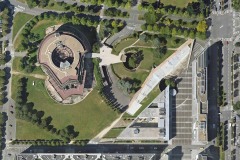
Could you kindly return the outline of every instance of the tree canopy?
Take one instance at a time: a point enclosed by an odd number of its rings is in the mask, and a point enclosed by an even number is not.
[[[232,0],[232,4],[234,9],[238,11],[240,11],[240,0]]]
[[[197,26],[197,31],[202,32],[204,32],[202,33],[206,32],[208,26],[206,21],[204,20],[201,21],[200,20]]]
[[[236,102],[233,106],[233,109],[236,111],[240,109],[240,101]]]

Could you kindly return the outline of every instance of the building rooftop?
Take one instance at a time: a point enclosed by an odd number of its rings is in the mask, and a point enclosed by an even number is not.
[[[158,97],[145,109],[141,112],[137,118],[118,136],[117,139],[121,139],[140,140],[154,140],[152,139],[166,141],[170,139],[170,129],[171,109],[170,100],[171,102],[170,95],[170,87],[168,86],[164,91],[160,93]],[[136,135],[135,131],[137,127],[139,132]]]

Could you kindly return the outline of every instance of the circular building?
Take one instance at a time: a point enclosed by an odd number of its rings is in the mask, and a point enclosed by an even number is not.
[[[67,103],[73,103],[72,98],[79,96],[83,96],[84,92],[84,84],[86,75],[86,71],[84,67],[84,56],[87,51],[86,46],[81,42],[86,41],[86,39],[82,39],[71,33],[67,32],[54,32],[47,35],[43,40],[40,45],[38,53],[38,61],[42,68],[44,72],[48,75],[48,79],[46,81],[46,86],[52,97],[56,100],[60,102]]]

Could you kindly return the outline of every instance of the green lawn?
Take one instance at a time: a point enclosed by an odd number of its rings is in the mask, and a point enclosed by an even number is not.
[[[118,114],[111,109],[102,99],[96,90],[94,90],[81,102],[75,105],[62,105],[53,101],[47,92],[44,86],[44,80],[37,79],[32,77],[28,77],[28,81],[27,92],[29,92],[28,101],[34,103],[34,108],[40,111],[44,111],[45,117],[50,116],[53,118],[52,123],[56,128],[61,129],[69,125],[74,125],[75,131],[79,131],[79,136],[75,139],[88,139],[92,138],[96,135],[118,117]],[[23,133],[22,137],[28,137],[28,139],[34,139],[35,137],[42,136],[47,139],[48,135],[43,132],[38,132],[36,128],[32,124],[32,130],[29,130],[27,125],[26,129],[24,124],[22,127],[17,130],[19,133]],[[16,94],[17,80],[22,76],[13,75],[12,86],[12,95],[13,99],[16,98]],[[35,86],[31,86],[33,81],[35,81]],[[27,129],[28,133],[24,133]]]
[[[48,6],[44,7],[47,9],[59,11],[66,11],[63,6],[58,5],[55,0],[49,0]],[[54,4],[52,7],[51,4]]]
[[[127,38],[125,39],[124,39],[115,45],[114,46],[112,52],[112,54],[118,55],[122,49],[125,49],[123,48],[127,47],[131,45],[136,41],[137,41],[137,38]]]
[[[128,113],[125,112],[123,116],[123,118],[135,118],[149,105],[160,93],[159,85],[157,85],[149,94],[142,102],[142,104],[141,102],[142,106],[140,108],[133,116],[128,114]]]
[[[119,76],[118,77],[124,78],[126,77],[133,78],[131,79],[135,78],[141,81],[142,84],[146,78],[149,74],[153,65],[155,64],[158,65],[161,63],[173,53],[175,51],[170,51],[170,50],[161,58],[156,58],[153,53],[152,49],[148,49],[146,48],[144,49],[143,50],[144,58],[139,67],[135,72],[130,72],[132,71],[127,70],[123,64],[124,63],[120,63],[114,64],[112,65],[115,73]]]
[[[188,4],[189,3],[198,1],[196,0],[161,0],[161,4],[162,3],[165,5],[171,5],[182,8],[186,7]]]
[[[47,140],[56,139],[60,139],[61,137],[51,133],[45,130],[41,129],[35,125],[32,124],[32,123],[22,120],[17,119],[16,131],[16,139],[23,140],[28,140],[43,139]]]
[[[11,38],[15,39],[14,38],[19,30],[20,30],[21,27],[25,25],[26,22],[30,20],[30,19],[34,17],[35,16],[24,13],[18,12],[14,18],[13,23],[13,37]]]
[[[48,6],[44,7],[45,9],[49,9],[59,11],[66,11],[63,6],[61,6],[57,5],[56,1],[54,0],[49,0]],[[26,3],[26,0],[16,0],[23,3]],[[54,4],[55,5],[51,6],[52,2]]]
[[[181,46],[186,40],[187,39],[176,37],[172,37],[170,38],[166,38],[167,42],[166,46],[169,48],[177,48]],[[145,42],[140,40],[133,46],[143,46],[150,47],[152,46],[153,48],[153,44],[152,41]],[[178,43],[174,43],[172,42],[176,41],[177,39]]]
[[[62,23],[56,20],[43,20],[41,21],[40,21],[35,25],[31,31],[31,32],[35,34],[39,34],[41,40],[42,39],[43,39],[45,35],[45,30],[49,27],[55,25],[60,24]],[[16,51],[21,50],[21,42],[24,38],[21,33],[17,38],[14,44],[14,47]]]
[[[117,138],[115,137],[119,136],[119,134],[126,128],[113,128],[103,137],[106,138]]]
[[[48,27],[55,25],[62,24],[62,23],[56,20],[42,20],[40,21],[32,28],[31,32],[37,34],[41,35],[40,36],[40,39],[43,39],[45,36],[45,32]]]
[[[21,68],[21,59],[23,58],[19,57],[14,57],[13,62],[13,66],[12,67],[13,71],[25,73],[27,72]],[[31,74],[35,74],[44,75],[46,74],[42,71],[41,67],[36,67]]]

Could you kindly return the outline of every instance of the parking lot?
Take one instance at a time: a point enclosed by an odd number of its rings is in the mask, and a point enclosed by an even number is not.
[[[172,121],[172,131],[173,139],[172,143],[175,145],[191,145],[192,137],[192,86],[192,69],[190,65],[188,69],[189,70],[182,72],[182,73],[178,78],[179,82],[177,86],[178,90],[178,94],[174,97],[173,96]]]

